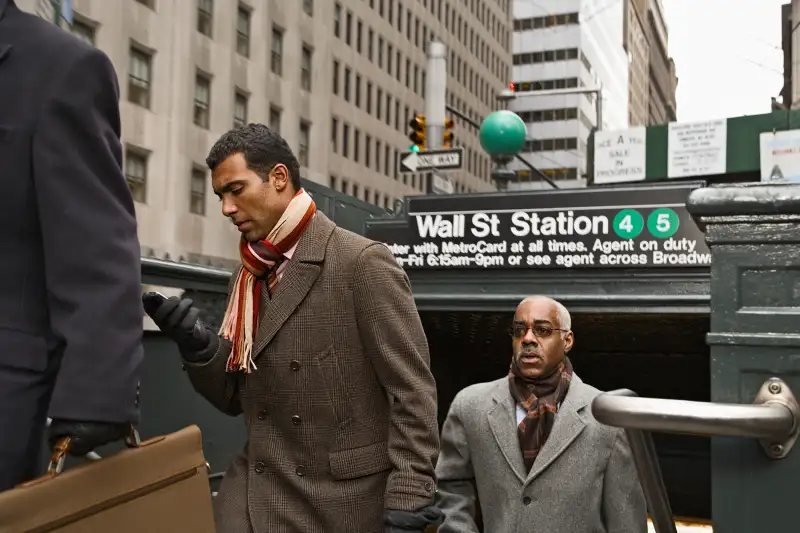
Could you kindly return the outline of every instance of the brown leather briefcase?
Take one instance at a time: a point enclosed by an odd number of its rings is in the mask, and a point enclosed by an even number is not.
[[[69,446],[68,438],[56,447],[47,475],[0,494],[0,533],[184,533],[215,533],[210,487],[199,428],[193,425],[171,434],[139,442],[136,433],[126,442],[128,448],[107,457],[60,471]]]

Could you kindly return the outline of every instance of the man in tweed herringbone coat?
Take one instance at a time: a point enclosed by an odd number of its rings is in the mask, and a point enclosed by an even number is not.
[[[255,369],[252,373],[226,372],[226,362],[231,351],[230,343],[213,335],[207,348],[185,362],[193,387],[221,411],[233,416],[243,414],[248,430],[248,445],[229,467],[215,502],[218,533],[382,533],[386,531],[423,531],[424,526],[391,529],[398,524],[433,513],[436,523],[434,466],[439,449],[435,383],[429,367],[428,346],[406,276],[387,247],[338,227],[319,211],[310,221],[287,263],[272,297],[262,294],[253,349]],[[225,190],[224,180],[220,182],[215,171],[215,189]]]

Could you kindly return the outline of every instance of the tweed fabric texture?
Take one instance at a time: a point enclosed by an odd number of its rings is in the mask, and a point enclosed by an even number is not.
[[[254,343],[256,370],[249,374],[224,372],[230,343],[218,341],[213,359],[203,364],[185,364],[194,388],[221,411],[233,416],[244,414],[249,442],[229,467],[215,502],[218,533],[383,533],[383,509],[416,510],[433,503],[435,490],[434,468],[439,449],[435,383],[430,368],[428,345],[406,275],[387,247],[335,226],[319,211],[301,238],[272,298],[261,296],[259,324]]]

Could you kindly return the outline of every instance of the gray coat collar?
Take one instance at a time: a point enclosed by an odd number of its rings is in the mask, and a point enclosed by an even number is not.
[[[585,428],[587,420],[583,411],[595,396],[594,389],[583,382],[575,373],[564,401],[559,409],[551,434],[537,457],[530,472],[526,473],[519,444],[516,420],[516,404],[511,396],[507,378],[503,378],[496,381],[492,391],[493,403],[486,414],[491,429],[503,455],[519,480],[526,485],[530,483],[546,469],[556,458],[560,456]]]

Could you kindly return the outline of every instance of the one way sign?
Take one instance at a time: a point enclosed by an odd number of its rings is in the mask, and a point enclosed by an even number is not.
[[[424,172],[434,170],[440,171],[449,170],[460,170],[463,166],[463,148],[459,148],[440,150],[434,150],[422,152],[409,152],[401,155],[399,162],[399,171],[405,173]]]

